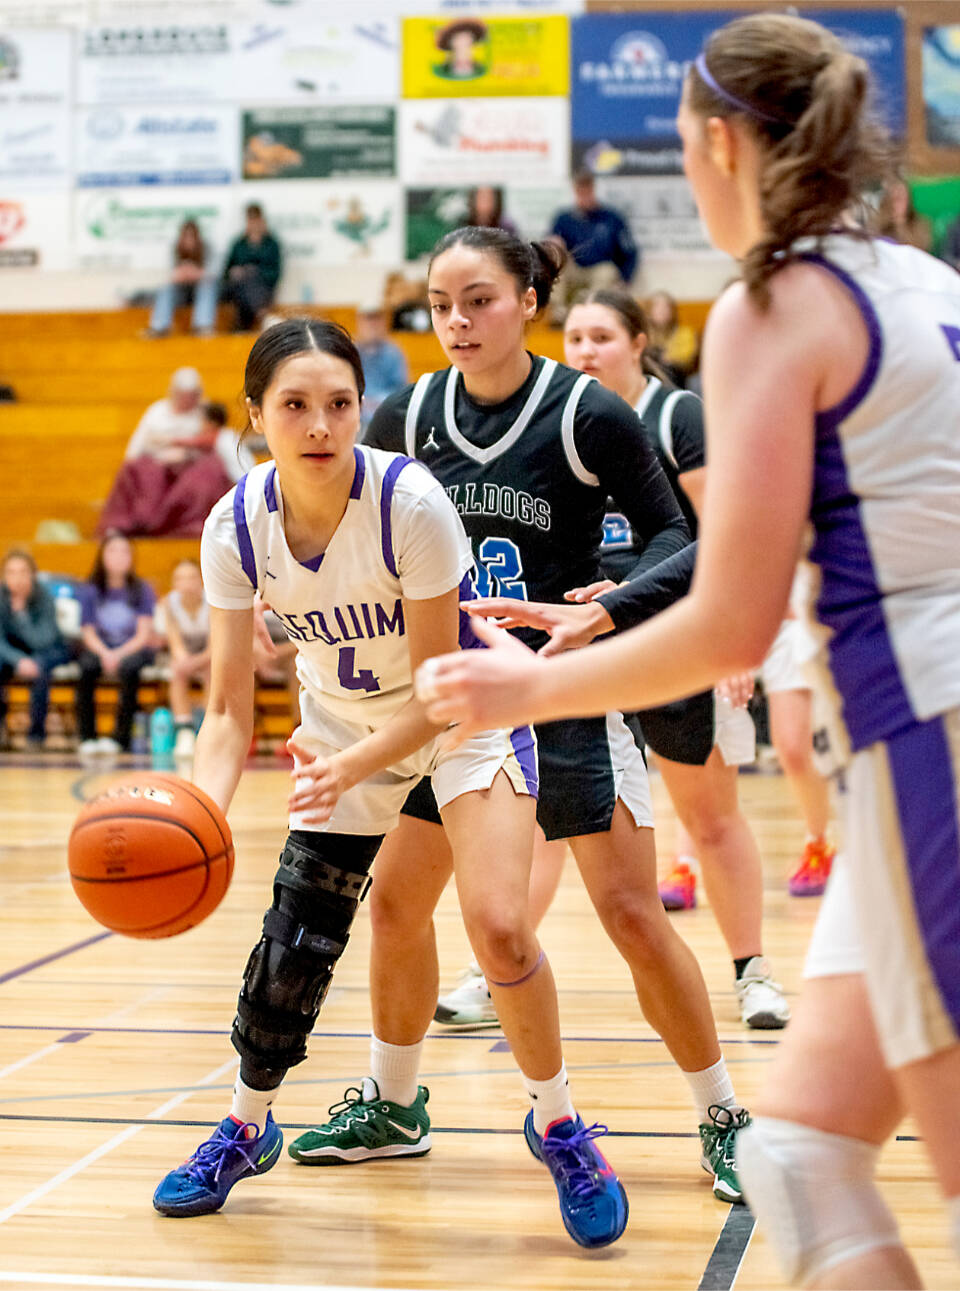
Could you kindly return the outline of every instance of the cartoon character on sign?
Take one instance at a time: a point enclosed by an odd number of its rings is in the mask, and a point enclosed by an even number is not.
[[[9,201],[0,201],[0,244],[7,242],[24,228],[26,221],[22,206],[18,203]]]
[[[355,196],[349,199],[345,214],[333,222],[334,229],[355,244],[359,256],[368,256],[371,252],[371,239],[389,227],[390,223],[390,211],[386,208],[377,219],[366,211],[361,200]]]
[[[445,79],[456,80],[470,80],[485,75],[488,69],[488,63],[481,60],[477,46],[489,39],[489,32],[485,23],[476,19],[459,19],[449,23],[438,31],[435,38],[436,47],[446,54],[445,61],[433,66],[434,74]]]

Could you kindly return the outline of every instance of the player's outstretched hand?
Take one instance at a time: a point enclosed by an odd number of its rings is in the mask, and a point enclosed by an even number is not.
[[[428,658],[418,669],[415,676],[416,694],[430,719],[439,725],[458,724],[451,736],[454,743],[460,743],[478,732],[501,727],[510,727],[532,720],[531,702],[535,694],[538,677],[544,666],[533,651],[501,629],[478,618],[473,626],[477,636],[491,648],[484,650],[466,650]]]
[[[549,633],[550,639],[538,652],[546,657],[589,644],[597,636],[612,631],[614,626],[606,610],[598,603],[569,605],[522,601],[512,598],[479,598],[461,603],[461,608],[474,616],[476,631],[476,619],[494,618],[500,628],[527,626]]]
[[[751,671],[745,671],[733,675],[718,683],[715,689],[718,696],[727,700],[733,708],[746,708],[753,695],[755,686],[755,673]]]
[[[571,589],[564,594],[564,600],[580,603],[591,601],[606,592],[614,589],[619,585],[612,580],[604,579],[585,586]]]
[[[297,764],[291,774],[294,780],[294,788],[291,792],[288,801],[289,811],[303,815],[306,824],[322,824],[330,818],[339,798],[348,786],[344,781],[335,760],[316,756],[291,738],[286,742],[286,748],[295,759]]]

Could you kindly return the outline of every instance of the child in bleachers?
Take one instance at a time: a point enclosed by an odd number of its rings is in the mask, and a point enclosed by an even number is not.
[[[158,605],[156,619],[158,632],[165,641],[169,654],[170,679],[169,698],[176,729],[175,758],[192,756],[195,744],[191,700],[191,682],[202,681],[205,696],[209,673],[209,609],[205,598],[199,563],[189,558],[180,562],[173,571],[171,590]]]
[[[0,747],[9,748],[9,736],[6,729],[6,683],[13,679],[30,684],[30,721],[27,737],[28,748],[41,748],[45,740],[51,673],[56,666],[68,661],[70,653],[57,625],[55,605],[52,595],[37,578],[37,568],[33,557],[25,550],[13,547],[4,556],[0,586]]]

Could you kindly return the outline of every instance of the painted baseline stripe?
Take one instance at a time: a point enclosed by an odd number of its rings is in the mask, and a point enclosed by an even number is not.
[[[756,1221],[749,1207],[733,1205],[730,1209],[698,1287],[698,1291],[731,1291],[754,1233]]]
[[[94,944],[114,935],[108,931],[104,931],[16,968],[10,970],[0,975],[0,984],[7,982]],[[77,1028],[61,1027],[27,1028],[32,1029],[67,1031]]]

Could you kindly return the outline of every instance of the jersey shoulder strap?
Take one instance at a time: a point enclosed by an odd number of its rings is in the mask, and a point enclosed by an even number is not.
[[[681,389],[670,392],[665,398],[661,406],[658,424],[658,438],[662,449],[665,456],[675,470],[679,470],[673,447],[673,440],[672,419],[674,410],[679,401],[687,392]]]
[[[396,455],[384,473],[381,483],[380,500],[381,546],[384,563],[390,574],[395,578],[399,577],[393,541],[392,516],[392,506],[395,489],[400,474],[406,467],[413,465],[423,469],[421,464],[413,457]]]
[[[598,477],[587,469],[577,451],[574,434],[576,413],[583,393],[595,378],[587,374],[581,374],[574,383],[564,406],[561,421],[561,432],[563,445],[568,464],[574,476],[583,484],[594,487],[599,487],[600,482]]]
[[[414,387],[407,408],[405,418],[405,447],[407,455],[412,458],[416,456],[416,434],[418,418],[432,378],[434,374],[429,372],[421,375]]]

